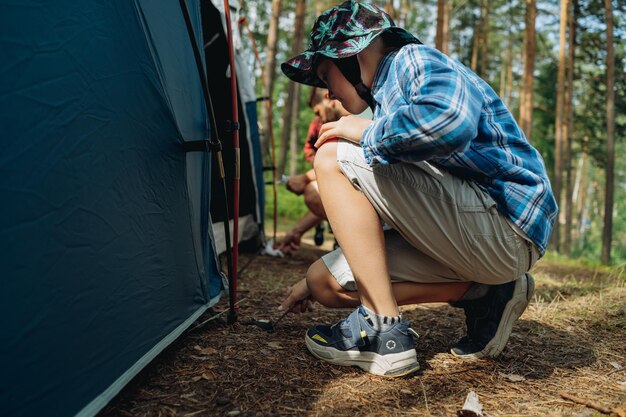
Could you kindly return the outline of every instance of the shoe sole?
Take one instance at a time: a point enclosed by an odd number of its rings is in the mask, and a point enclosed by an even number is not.
[[[527,307],[534,292],[534,278],[529,273],[525,273],[525,278],[516,283],[512,297],[506,305],[496,333],[483,350],[467,355],[458,355],[451,351],[454,356],[471,359],[477,359],[485,357],[497,357],[504,349],[509,339],[514,324],[524,312]]]
[[[355,366],[365,371],[382,377],[393,378],[401,377],[412,373],[419,370],[419,366],[414,349],[399,353],[386,355],[380,355],[373,352],[345,351],[341,351],[331,347],[325,347],[318,344],[310,338],[307,333],[305,336],[305,343],[308,350],[317,358],[335,365],[346,366]]]

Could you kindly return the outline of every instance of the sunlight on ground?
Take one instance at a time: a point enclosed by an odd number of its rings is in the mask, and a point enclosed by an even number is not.
[[[215,324],[181,338],[168,357],[156,362],[143,382],[110,405],[101,417],[136,416],[171,415],[226,415],[234,411],[246,416],[442,416],[456,415],[469,391],[476,392],[487,416],[541,416],[568,417],[596,415],[583,405],[564,399],[561,394],[570,394],[615,409],[626,401],[626,280],[623,267],[606,268],[546,257],[532,270],[536,280],[536,293],[528,308],[514,327],[508,345],[498,358],[478,360],[459,359],[449,353],[450,346],[465,333],[463,312],[444,303],[402,307],[403,314],[420,336],[415,346],[421,370],[406,378],[387,380],[351,368],[334,366],[317,360],[307,352],[303,342],[303,334],[310,325],[336,322],[349,311],[319,308],[308,314],[286,316],[274,334],[240,324],[245,320],[278,317],[276,307],[287,287],[305,275],[308,266],[326,252],[313,245],[310,231],[299,251],[286,259],[259,255],[240,278],[240,323],[230,326]],[[210,350],[211,354],[201,355],[195,346]],[[324,249],[329,250],[332,241],[327,237]],[[228,302],[225,298],[217,309],[223,309]],[[283,225],[279,229],[283,234],[288,228]],[[244,259],[255,255],[243,254]]]

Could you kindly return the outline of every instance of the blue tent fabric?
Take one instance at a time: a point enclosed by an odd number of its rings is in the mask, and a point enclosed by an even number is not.
[[[192,51],[178,3],[158,0],[100,2],[91,0],[30,1],[0,4],[0,156],[0,314],[3,331],[0,347],[0,416],[94,415],[128,380],[210,306],[217,302],[224,289],[224,277],[218,272],[209,219],[210,154],[183,152],[182,141],[208,139],[209,128]],[[199,1],[188,0],[198,42],[201,46]]]

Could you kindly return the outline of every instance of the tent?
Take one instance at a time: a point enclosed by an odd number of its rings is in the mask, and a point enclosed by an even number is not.
[[[223,197],[216,194],[211,178],[213,155],[203,152],[187,152],[184,143],[209,139],[210,126],[188,32],[178,2],[161,0],[50,2],[27,0],[0,4],[0,49],[3,57],[0,72],[0,315],[4,329],[0,347],[0,416],[94,416],[125,384],[219,299],[227,284],[218,266],[210,209]],[[204,46],[203,21],[218,10],[208,2],[186,0],[198,45]],[[255,192],[249,213],[258,228],[262,218],[262,194]],[[248,97],[240,97],[247,118],[253,126],[245,136],[253,138],[255,113]],[[230,98],[220,91],[211,92],[215,100],[225,104]],[[253,190],[258,185],[242,175],[242,185],[249,181]]]

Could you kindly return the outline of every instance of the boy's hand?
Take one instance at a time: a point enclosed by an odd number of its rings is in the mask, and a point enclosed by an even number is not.
[[[306,283],[306,279],[302,279],[288,289],[288,293],[287,296],[278,309],[283,311],[292,306],[292,312],[297,313],[302,313],[313,310],[312,300],[310,298],[311,294]]]
[[[359,144],[364,132],[372,122],[372,120],[359,117],[352,115],[341,117],[338,121],[326,123],[321,127],[319,136],[314,146],[318,148],[324,144],[327,140],[335,138],[341,138]]]

